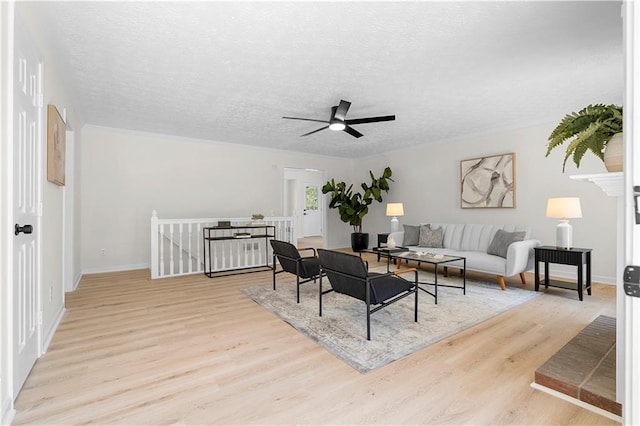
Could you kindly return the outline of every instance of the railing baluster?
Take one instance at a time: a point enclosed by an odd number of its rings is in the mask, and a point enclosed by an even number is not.
[[[197,248],[196,251],[197,255],[196,272],[203,272],[204,270],[204,259],[201,258],[202,251],[201,250],[200,243],[202,240],[202,233],[201,224],[199,223],[197,224],[196,225],[196,244]]]
[[[190,222],[188,225],[188,253],[187,253],[189,264],[189,273],[193,273],[193,258],[194,258],[192,250],[192,225]]]
[[[158,230],[160,238],[159,247],[160,254],[159,255],[160,262],[159,275],[161,277],[166,276],[165,268],[164,251],[164,242],[165,244],[164,235],[164,224],[160,224],[162,225],[159,225]]]
[[[169,248],[170,254],[169,258],[170,264],[170,275],[174,275],[174,234],[173,229],[174,225],[173,223],[169,225],[169,242],[170,240]]]
[[[225,269],[226,265],[226,253],[225,249],[226,241],[221,241],[222,249],[222,264],[221,269]]]
[[[179,243],[179,274],[183,275],[184,271],[184,267],[183,260],[184,256],[183,243],[183,223],[179,223],[178,225]]]

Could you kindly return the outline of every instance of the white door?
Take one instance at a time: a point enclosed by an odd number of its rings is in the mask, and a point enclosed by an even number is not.
[[[39,321],[39,231],[40,181],[40,171],[42,147],[42,64],[37,56],[31,50],[32,45],[16,19],[16,29],[14,67],[14,135],[13,212],[15,221],[13,252],[13,373],[13,385],[14,395],[18,394],[39,355],[40,326]]]
[[[321,187],[317,185],[308,183],[304,185],[303,201],[304,199],[303,219],[302,217],[303,225],[303,237],[318,236],[322,235],[322,206],[320,201],[321,195]]]

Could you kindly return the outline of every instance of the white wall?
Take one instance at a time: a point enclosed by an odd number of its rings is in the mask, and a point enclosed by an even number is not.
[[[385,215],[386,202],[404,202],[406,215],[400,219],[401,224],[427,221],[529,224],[533,237],[545,244],[554,245],[556,220],[545,217],[546,198],[558,196],[577,196],[581,198],[584,218],[572,220],[575,246],[593,248],[593,279],[602,282],[615,282],[615,257],[616,203],[595,186],[570,179],[569,175],[606,172],[602,162],[594,157],[585,157],[578,172],[572,162],[562,174],[563,150],[557,150],[545,159],[546,141],[554,123],[524,129],[510,130],[422,146],[357,160],[336,159],[279,151],[93,126],[86,126],[83,131],[83,148],[81,166],[82,268],[85,272],[144,267],[149,264],[149,216],[155,208],[161,217],[194,217],[243,216],[258,211],[283,215],[283,167],[307,167],[327,170],[327,177],[358,184],[367,180],[370,169],[378,176],[387,165],[392,167],[394,181],[382,204],[373,204],[364,222],[364,231],[371,233],[371,242],[375,242],[375,233],[388,231],[389,219]],[[459,160],[508,152],[516,152],[516,209],[461,209],[459,197]],[[328,210],[328,248],[349,247],[351,228],[339,220],[336,210]],[[570,276],[574,271],[570,267],[554,266],[551,272]]]
[[[229,144],[212,142],[95,126],[85,126],[83,130],[83,146],[80,165],[82,188],[80,193],[82,217],[81,260],[83,272],[89,272],[148,267],[150,260],[150,218],[152,210],[157,210],[159,218],[238,217],[260,212],[266,215],[283,215],[284,167],[294,167],[324,169],[331,175],[344,176],[350,171],[351,161],[333,158]]]
[[[383,204],[374,204],[365,220],[365,232],[389,232],[389,219],[385,215],[386,202],[404,202],[405,216],[400,218],[400,224],[416,224],[420,222],[491,223],[525,224],[531,227],[532,237],[538,239],[545,245],[555,245],[555,227],[558,220],[545,217],[547,197],[577,196],[581,199],[583,218],[571,220],[574,231],[574,246],[592,248],[592,271],[594,280],[611,283],[615,282],[616,250],[616,201],[594,185],[569,179],[570,174],[606,173],[603,162],[589,153],[583,159],[579,170],[573,163],[567,163],[566,172],[562,173],[563,148],[557,148],[549,157],[545,157],[547,139],[557,122],[524,129],[507,130],[407,149],[360,160],[357,167],[363,171],[371,169],[375,172],[388,165],[392,168],[395,181]],[[460,204],[460,160],[511,152],[516,153],[516,207],[512,209],[461,209]],[[555,266],[551,271],[560,275],[575,274],[575,268]]]

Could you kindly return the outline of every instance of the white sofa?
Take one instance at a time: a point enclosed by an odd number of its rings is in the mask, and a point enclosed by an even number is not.
[[[390,234],[397,245],[405,247],[412,251],[447,254],[454,254],[466,258],[466,269],[496,275],[502,290],[506,290],[504,278],[519,274],[523,284],[526,284],[524,272],[534,268],[534,247],[539,246],[541,241],[530,238],[530,227],[514,225],[468,224],[458,224],[430,223],[431,229],[436,230],[442,227],[444,232],[442,248],[422,247],[415,245],[404,245],[404,231],[395,232]],[[511,243],[506,250],[506,259],[500,256],[486,253],[498,229],[507,232],[525,232],[524,240]],[[451,262],[447,266],[462,268],[462,262]]]

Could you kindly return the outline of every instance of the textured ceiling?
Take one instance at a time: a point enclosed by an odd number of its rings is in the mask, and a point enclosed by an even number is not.
[[[57,66],[71,87],[84,123],[234,143],[345,157],[359,157],[499,129],[520,127],[559,120],[564,114],[594,102],[621,103],[623,92],[623,61],[621,2],[246,2],[51,2],[31,3],[59,60]],[[395,114],[396,121],[353,126],[366,136],[356,139],[344,132],[322,131],[306,137],[299,136],[322,126],[318,123],[280,119],[283,115],[325,119],[341,98],[353,102],[347,118]]]

